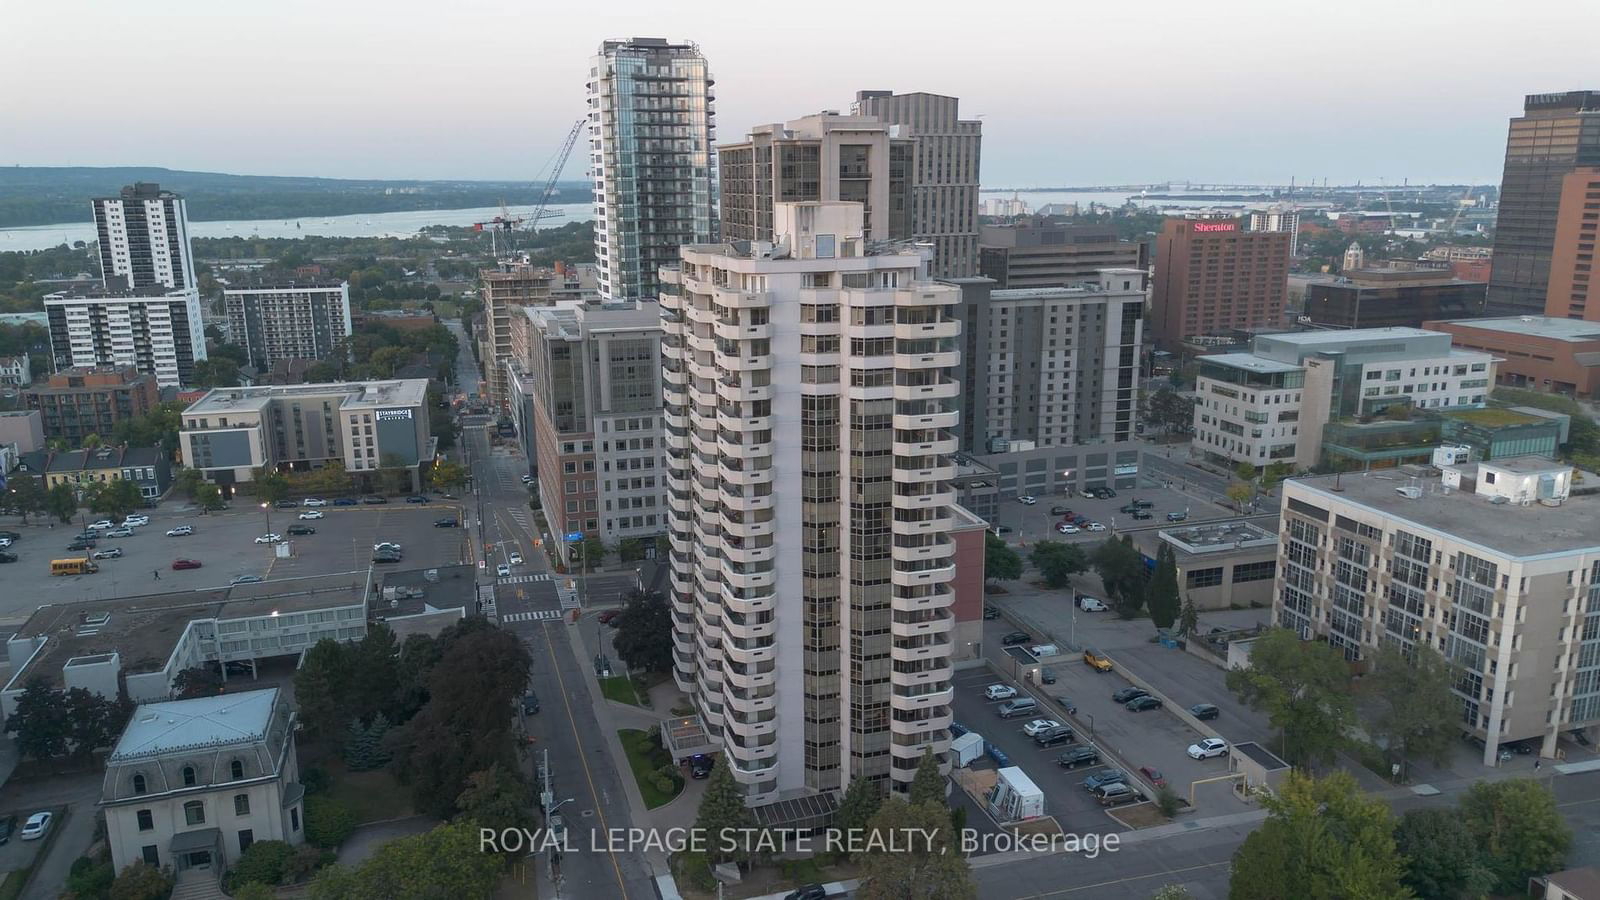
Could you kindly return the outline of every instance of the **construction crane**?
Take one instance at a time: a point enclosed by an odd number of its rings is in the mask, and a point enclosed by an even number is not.
[[[473,228],[477,231],[490,231],[492,254],[497,259],[500,253],[499,246],[502,233],[506,233],[505,241],[508,253],[511,248],[511,234],[527,220],[522,217],[512,217],[503,199],[500,204],[500,214],[487,221],[473,223]]]
[[[534,211],[528,219],[530,230],[536,231],[540,220],[561,215],[560,211],[548,211],[549,202],[555,191],[558,179],[562,173],[577,139],[587,121],[587,118],[579,118],[570,129],[561,146],[550,170],[549,175]]]

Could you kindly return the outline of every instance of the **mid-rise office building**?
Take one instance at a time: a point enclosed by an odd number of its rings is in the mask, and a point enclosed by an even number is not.
[[[937,278],[959,278],[977,275],[979,186],[982,120],[959,118],[959,98],[920,92],[897,94],[886,90],[859,91],[852,106],[853,114],[871,116],[891,126],[898,126],[900,135],[911,138],[915,144],[912,172],[910,227],[914,239],[935,245],[930,274]]]
[[[1425,327],[1451,334],[1456,346],[1490,353],[1497,359],[1496,383],[1511,387],[1557,393],[1588,400],[1600,398],[1600,323],[1550,316],[1520,316],[1516,317],[1430,321]]]
[[[45,438],[63,440],[69,447],[78,448],[85,437],[92,434],[108,441],[119,423],[146,415],[159,405],[159,390],[156,379],[129,366],[107,366],[65,368],[21,393],[27,409],[39,411]]]
[[[1600,322],[1600,282],[1594,278],[1593,265],[1597,235],[1600,230],[1600,166],[1579,167],[1563,178],[1552,256],[1545,315]]]
[[[697,45],[654,38],[635,38],[624,41],[604,41],[592,60],[587,81],[589,112],[588,134],[595,207],[595,261],[600,275],[599,291],[605,300],[652,299],[658,291],[658,268],[676,263],[678,246],[711,241],[717,233],[714,91],[708,64]]]
[[[1284,232],[1243,231],[1238,220],[1168,218],[1157,240],[1156,260],[1151,299],[1151,317],[1155,340],[1164,349],[1172,349],[1189,338],[1223,335],[1228,332],[1283,325],[1291,235]]]
[[[721,239],[772,241],[774,202],[849,201],[863,204],[867,240],[900,239],[910,235],[910,192],[914,147],[912,140],[895,136],[894,129],[869,116],[845,116],[825,112],[789,122],[756,127],[743,143],[722,145],[717,149],[721,200]]]
[[[1429,320],[1480,315],[1484,308],[1486,284],[1457,278],[1448,270],[1420,268],[1359,268],[1344,271],[1338,280],[1312,283],[1307,286],[1301,313],[1305,321],[1323,327],[1352,329],[1359,328],[1418,327]]]
[[[185,290],[197,287],[187,226],[186,204],[183,198],[152,183],[138,183],[123,188],[117,197],[97,198],[92,201],[104,287],[110,290],[136,290],[150,288]]]
[[[1456,410],[1483,406],[1493,383],[1495,358],[1487,353],[1452,348],[1450,335],[1410,327],[1257,335],[1249,352],[1198,356],[1193,449],[1215,460],[1261,466],[1282,462],[1306,469],[1322,460],[1328,423],[1372,417],[1398,405],[1423,410]]]
[[[707,732],[720,740],[750,806],[838,791],[864,777],[905,791],[926,748],[948,766],[956,566],[953,450],[960,323],[949,314],[960,298],[956,287],[927,280],[924,253],[905,248],[879,250],[865,244],[861,206],[853,203],[779,203],[774,227],[776,243],[695,245],[681,248],[681,268],[662,271],[662,340],[675,679],[694,699]]]
[[[1011,225],[982,225],[979,236],[979,275],[995,280],[995,290],[1068,287],[1084,282],[1097,282],[1101,269],[1126,268],[1146,270],[1148,266],[1148,244],[1120,240],[1115,229],[1107,226],[1019,223]]]
[[[435,439],[430,436],[425,379],[398,379],[385,381],[220,388],[212,389],[182,412],[180,443],[186,464],[225,489],[253,479],[255,469],[263,467],[281,471],[305,471],[336,462],[358,477],[382,469],[409,469],[413,491],[421,487],[420,467],[433,462]]]
[[[1551,266],[1565,178],[1579,167],[1600,166],[1600,91],[1573,91],[1527,95],[1523,115],[1511,118],[1495,228],[1495,240],[1488,300],[1491,315],[1539,315],[1546,312]],[[1566,316],[1565,301],[1556,315]]]
[[[600,537],[609,547],[629,538],[653,543],[666,529],[666,483],[663,456],[661,357],[662,320],[656,302],[574,306],[521,309],[527,332],[527,355],[508,363],[513,409],[521,413],[519,430],[530,448],[544,512],[554,535],[582,534]],[[563,541],[560,550],[565,559],[570,547]]]
[[[68,291],[44,297],[55,369],[108,365],[132,366],[142,373],[153,375],[161,387],[175,387],[193,383],[195,363],[208,358],[198,290],[192,288],[175,290],[162,287],[144,287],[135,289]]]
[[[232,286],[224,288],[224,301],[229,324],[230,341],[246,349],[250,364],[259,370],[268,370],[281,360],[295,359],[322,360],[342,351],[340,342],[352,333],[348,283],[341,281],[289,282]]]
[[[1091,280],[1072,287],[996,290],[990,278],[951,279],[961,290],[962,302],[952,311],[961,323],[962,360],[959,375],[963,387],[957,401],[962,413],[959,429],[963,449],[971,453],[1001,452],[1014,445],[1054,446],[1126,440],[1134,434],[1145,303],[1143,269],[1102,269]]]
[[[1425,470],[1304,478],[1284,482],[1274,620],[1307,639],[1323,638],[1355,661],[1386,644],[1404,649],[1427,643],[1458,668],[1452,688],[1460,705],[1461,729],[1484,740],[1483,764],[1495,765],[1501,744],[1534,739],[1542,756],[1554,756],[1560,733],[1593,727],[1600,714],[1600,497],[1572,495],[1573,469],[1544,458],[1515,458],[1494,462],[1444,466],[1442,477]]]

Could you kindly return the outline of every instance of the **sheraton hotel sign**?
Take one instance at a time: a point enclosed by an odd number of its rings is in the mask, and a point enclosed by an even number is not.
[[[1197,233],[1218,232],[1233,232],[1238,230],[1238,224],[1233,222],[1223,223],[1204,223],[1202,222],[1193,224],[1193,231]]]

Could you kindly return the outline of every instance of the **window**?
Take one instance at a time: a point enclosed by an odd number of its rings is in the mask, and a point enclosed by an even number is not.
[[[183,806],[186,824],[191,825],[200,825],[205,823],[205,817],[204,806],[201,801],[195,800],[186,802]]]
[[[242,793],[233,797],[235,812],[236,816],[246,816],[250,814],[250,799],[248,794]]]
[[[185,765],[182,770],[183,786],[193,786],[197,784],[197,770],[191,765]]]
[[[245,852],[253,843],[253,829],[243,829],[238,832],[239,849],[241,853]]]
[[[244,767],[241,760],[235,759],[230,762],[230,771],[232,779],[241,781],[244,777]]]
[[[297,832],[300,830],[300,822],[299,807],[292,807],[290,810],[290,815],[292,831]]]
[[[135,794],[142,794],[147,793],[147,782],[144,774],[135,774],[132,779],[132,789]]]
[[[1270,580],[1274,578],[1276,573],[1276,560],[1267,560],[1253,563],[1238,564],[1234,566],[1232,580],[1235,584],[1263,580]]]
[[[146,845],[141,848],[142,859],[145,863],[153,867],[160,867],[159,853],[157,845]]]
[[[1187,588],[1192,589],[1217,586],[1223,583],[1223,567],[1214,567],[1205,569],[1191,570],[1186,573]]]
[[[146,831],[153,830],[153,816],[151,811],[147,809],[143,809],[136,812],[137,827],[139,831]]]

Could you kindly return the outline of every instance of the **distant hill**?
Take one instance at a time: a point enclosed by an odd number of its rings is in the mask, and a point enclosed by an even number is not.
[[[90,221],[90,198],[117,194],[121,187],[137,181],[156,182],[185,196],[192,221],[275,219],[418,210],[458,209],[493,206],[503,202],[514,206],[536,204],[542,185],[513,181],[398,181],[238,175],[187,171],[150,167],[0,167],[0,228]],[[591,196],[587,181],[559,181],[561,195],[552,202],[582,202]]]

